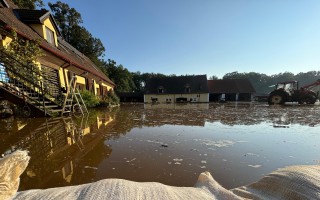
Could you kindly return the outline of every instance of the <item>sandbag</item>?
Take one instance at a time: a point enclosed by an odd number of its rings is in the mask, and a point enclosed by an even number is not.
[[[17,151],[0,160],[0,199],[17,199],[21,200],[46,199],[56,199],[60,200],[67,199],[69,200],[76,199],[153,199],[189,200],[197,199],[227,200],[236,199],[289,199],[320,199],[320,165],[293,166],[277,170],[267,175],[257,182],[244,186],[229,190],[224,188],[216,182],[209,172],[205,172],[201,173],[194,187],[180,187],[168,186],[160,183],[152,182],[139,183],[132,181],[120,179],[106,179],[91,183],[81,185],[44,189],[36,189],[17,192],[19,181],[19,177],[26,167],[30,159],[25,151]]]

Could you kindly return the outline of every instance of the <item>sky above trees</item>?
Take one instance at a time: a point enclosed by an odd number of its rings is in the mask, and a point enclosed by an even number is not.
[[[319,70],[320,62],[319,54],[320,50],[320,1],[316,0],[301,1],[283,0],[260,1],[244,0],[235,1],[229,0],[224,1],[210,0],[195,1],[191,0],[165,0],[159,1],[151,0],[110,0],[102,1],[94,0],[88,1],[70,0],[66,1],[62,0],[82,14],[83,24],[93,36],[100,39],[106,49],[105,59],[112,59],[126,67],[130,71],[152,72],[167,74],[202,74],[215,75],[222,79],[224,74],[235,71],[244,72],[255,72],[264,73],[269,75],[287,71],[295,73]],[[55,3],[57,1],[44,0],[45,6],[49,2]]]

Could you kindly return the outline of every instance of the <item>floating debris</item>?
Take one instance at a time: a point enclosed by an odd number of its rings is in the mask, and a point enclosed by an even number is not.
[[[133,160],[128,160],[125,162],[129,163],[137,159],[135,158],[131,159]]]
[[[201,161],[202,164],[206,164],[208,162],[204,160]]]
[[[250,167],[255,168],[259,168],[263,165],[247,165]]]
[[[174,158],[173,161],[178,162],[182,162],[183,161],[182,157],[181,159],[177,158]]]
[[[27,176],[32,178],[36,176],[36,175],[33,171],[29,170],[27,172]]]
[[[208,140],[204,140],[203,144],[207,145],[208,146],[212,146],[220,148],[223,147],[228,147],[233,145],[234,144],[236,143],[234,141],[226,140],[220,140],[216,141]]]
[[[181,163],[180,162],[176,162],[173,164],[177,165],[181,165]]]
[[[235,141],[238,143],[248,143],[248,141]]]
[[[199,152],[199,150],[193,148],[189,151],[194,151]]]
[[[96,167],[86,166],[83,168],[88,169],[92,169],[97,170],[99,168]]]
[[[168,147],[168,145],[166,144],[162,144],[161,147]]]
[[[259,155],[257,154],[251,153],[247,153],[243,156],[254,156],[259,157]]]

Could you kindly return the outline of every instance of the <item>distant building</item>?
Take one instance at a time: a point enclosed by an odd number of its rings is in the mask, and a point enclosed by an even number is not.
[[[206,75],[195,75],[193,76],[185,76],[163,77],[157,77],[149,79],[146,84],[144,98],[145,103],[167,103],[190,102],[209,102],[209,93]]]
[[[118,93],[117,94],[118,98],[119,96],[120,102],[144,102],[144,96],[143,92],[120,92]]]
[[[208,85],[210,96],[209,98],[210,102],[215,101],[249,101],[253,100],[255,92],[255,90],[250,81],[246,79],[225,79],[223,80],[208,80]]]

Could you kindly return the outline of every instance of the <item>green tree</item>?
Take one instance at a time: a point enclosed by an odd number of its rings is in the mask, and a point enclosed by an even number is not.
[[[115,92],[132,92],[136,90],[136,87],[134,82],[133,81],[133,77],[131,73],[124,67],[120,64],[121,65],[117,65],[115,61],[110,59],[109,58],[107,62],[104,62],[104,64],[102,67],[102,71],[106,74],[107,74],[110,79],[117,85],[115,90],[117,91]]]
[[[299,85],[302,86],[309,84],[315,81],[320,79],[320,71],[310,71],[305,73],[301,72],[295,75],[295,78],[298,82],[299,80]]]
[[[214,75],[213,75],[209,77],[209,80],[218,80],[218,77]]]
[[[269,87],[271,85],[275,83],[270,83],[273,81],[270,81],[270,77],[265,74],[258,73],[254,72],[244,73],[240,73],[236,71],[234,72],[228,73],[223,76],[223,79],[248,79],[251,83],[255,89],[257,93],[268,93],[273,89]]]
[[[63,38],[74,47],[82,53],[91,59],[98,67],[101,63],[100,57],[104,57],[105,48],[100,39],[93,37],[91,33],[87,29],[81,25],[83,22],[81,15],[75,8],[70,8],[69,5],[60,1],[55,2],[57,3],[50,3],[48,4],[51,10],[52,14],[56,21],[60,29]]]
[[[42,0],[12,0],[14,4],[15,4],[20,8],[26,9],[30,9],[34,10],[37,7],[43,7],[44,5]]]

